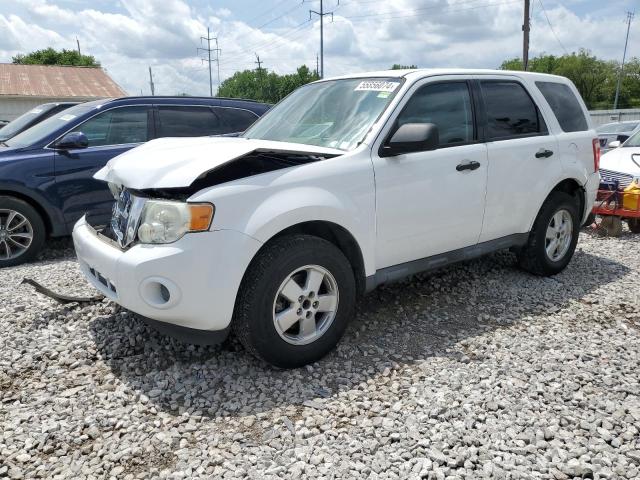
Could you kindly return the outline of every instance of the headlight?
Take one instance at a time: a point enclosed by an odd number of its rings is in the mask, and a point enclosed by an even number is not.
[[[142,243],[159,244],[170,243],[176,241],[189,232],[197,232],[209,230],[215,211],[213,204],[195,204],[171,201],[153,200],[147,200],[143,209],[138,230],[138,238]]]

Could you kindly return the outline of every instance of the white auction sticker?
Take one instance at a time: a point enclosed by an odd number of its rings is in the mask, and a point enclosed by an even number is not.
[[[40,108],[36,108],[32,109],[29,113],[38,114],[42,112],[43,110]]]
[[[388,92],[393,92],[401,84],[398,82],[385,81],[371,80],[363,81],[355,88],[355,91],[365,91]]]
[[[71,120],[77,117],[75,116],[77,115],[67,114],[66,114],[62,116],[58,119],[66,122]]]

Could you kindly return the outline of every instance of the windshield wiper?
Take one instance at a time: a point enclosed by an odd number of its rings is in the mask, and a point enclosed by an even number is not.
[[[8,147],[10,146],[3,141],[0,141],[0,146]]]

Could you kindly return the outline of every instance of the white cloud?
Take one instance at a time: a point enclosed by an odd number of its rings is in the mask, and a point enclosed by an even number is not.
[[[104,12],[96,3],[92,8],[83,8],[84,2],[68,8],[69,2],[56,4],[55,0],[16,0],[11,6],[0,6],[0,61],[9,61],[13,55],[51,46],[55,48],[74,48],[77,34],[83,51],[98,58],[114,79],[131,94],[148,93],[148,65],[153,66],[157,93],[168,94],[183,93],[208,94],[208,69],[195,52],[209,26],[213,35],[218,37],[221,50],[220,71],[223,79],[239,69],[255,68],[255,51],[259,54],[264,66],[279,73],[290,72],[303,63],[313,67],[319,47],[319,19],[306,22],[306,9],[300,8],[259,30],[236,19],[242,16],[225,8],[194,8],[183,0],[119,0],[119,7]],[[375,3],[345,2],[335,10],[334,23],[325,17],[325,73],[330,75],[373,69],[388,68],[392,63],[415,64],[427,67],[445,66],[496,67],[505,59],[521,55],[521,2],[509,0],[396,0]],[[571,52],[584,47],[605,58],[618,58],[623,42],[620,19],[609,16],[578,15],[569,8],[559,5],[550,8],[547,4],[549,18],[562,44]],[[564,53],[539,8],[532,19],[531,53]],[[282,8],[264,18],[265,22],[282,14]],[[630,55],[640,54],[630,41]],[[218,71],[214,65],[214,79]]]

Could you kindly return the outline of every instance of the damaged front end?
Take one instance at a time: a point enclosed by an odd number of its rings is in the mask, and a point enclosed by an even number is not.
[[[111,221],[107,226],[91,225],[100,236],[122,249],[126,249],[136,242],[151,244],[163,244],[175,242],[186,233],[209,230],[216,208],[210,203],[188,203],[187,200],[195,194],[205,189],[233,181],[275,171],[304,165],[339,156],[343,152],[337,153],[330,152],[313,153],[287,150],[255,149],[239,157],[223,162],[193,178],[189,184],[184,186],[165,186],[155,187],[133,182],[147,188],[135,188],[109,181],[109,187],[115,199]],[[112,172],[117,174],[117,167],[111,167],[103,176],[106,181]]]

